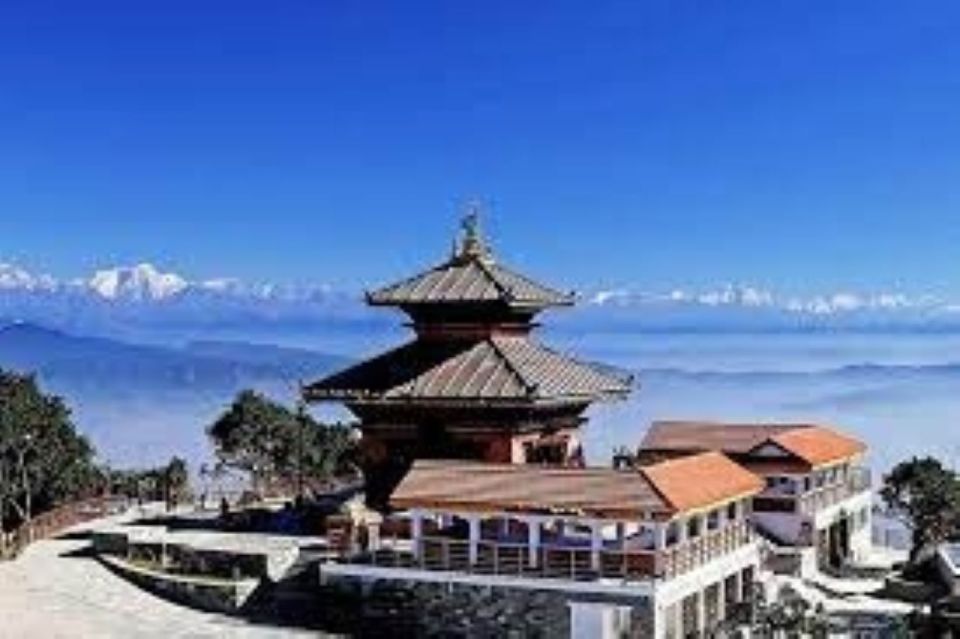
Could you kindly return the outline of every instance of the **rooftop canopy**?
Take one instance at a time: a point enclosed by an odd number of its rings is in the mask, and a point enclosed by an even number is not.
[[[636,470],[623,471],[606,468],[563,468],[450,461],[416,461],[391,498],[391,506],[400,509],[420,509],[470,513],[502,513],[506,512],[566,515],[614,519],[669,519],[675,516],[709,509],[757,494],[762,488],[764,482],[720,453],[705,453]]]
[[[661,421],[653,424],[640,445],[640,450],[648,452],[696,452],[712,450],[732,455],[754,457],[761,460],[773,452],[779,451],[809,467],[816,467],[846,460],[866,452],[866,444],[829,427],[812,424],[791,424],[783,423],[741,424],[729,423]]]
[[[436,267],[395,284],[367,293],[367,302],[372,305],[407,307],[425,305],[491,303],[504,304],[513,309],[534,311],[553,306],[572,305],[575,298],[572,293],[564,293],[542,285],[497,263],[490,249],[480,234],[476,212],[467,216],[463,223],[463,233],[450,259]]]
[[[494,335],[483,340],[415,341],[305,387],[305,397],[310,400],[374,401],[400,403],[412,400],[514,402],[520,400],[523,404],[577,401],[588,402],[599,399],[620,397],[630,391],[631,380],[591,365],[579,362],[542,346],[525,336]]]

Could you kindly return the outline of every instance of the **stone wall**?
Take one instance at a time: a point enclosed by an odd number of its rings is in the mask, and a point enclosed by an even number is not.
[[[519,588],[492,587],[447,583],[431,583],[394,580],[379,580],[365,583],[349,578],[338,578],[327,584],[329,601],[349,599],[355,602],[355,617],[343,628],[360,637],[384,636],[385,631],[392,637],[501,637],[562,639],[571,636],[571,602],[605,603],[629,609],[631,637],[652,637],[652,616],[647,600],[640,598],[616,598],[601,596],[577,595],[565,592]]]
[[[233,614],[239,611],[260,585],[260,579],[244,579],[233,581],[227,581],[210,578],[175,575],[134,565],[116,557],[101,555],[99,560],[115,573],[146,590],[174,602],[205,611]]]

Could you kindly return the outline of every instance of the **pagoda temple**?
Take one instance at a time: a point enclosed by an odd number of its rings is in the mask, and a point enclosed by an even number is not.
[[[546,308],[572,306],[575,296],[546,287],[499,264],[480,232],[475,211],[466,217],[451,257],[442,264],[393,285],[366,294],[368,305],[397,307],[409,316],[415,337],[411,342],[304,387],[304,398],[309,402],[340,401],[360,420],[362,460],[369,503],[380,506],[416,459],[463,459],[501,463],[579,465],[584,461],[578,435],[585,411],[594,401],[623,398],[630,390],[631,381],[545,348],[532,337],[535,317]]]

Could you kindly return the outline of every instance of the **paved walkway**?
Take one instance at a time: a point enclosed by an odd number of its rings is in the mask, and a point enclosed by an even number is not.
[[[230,638],[271,639],[279,637],[317,637],[316,633],[303,632],[256,626],[225,616],[200,612],[178,606],[153,596],[112,574],[92,558],[64,556],[84,548],[88,542],[81,540],[51,540],[34,543],[16,562],[0,563],[0,639],[21,639],[26,637],[111,639],[132,637],[155,638]]]

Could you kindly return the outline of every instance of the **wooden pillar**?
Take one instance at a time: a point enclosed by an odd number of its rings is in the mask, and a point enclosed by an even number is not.
[[[674,626],[676,630],[675,638],[679,639],[687,636],[687,632],[684,626],[684,612],[683,599],[680,599],[671,606],[671,611],[674,618]]]
[[[423,514],[420,510],[415,510],[410,512],[411,524],[411,533],[414,557],[418,559],[422,558]]]
[[[602,527],[602,522],[594,520],[591,524],[591,569],[599,572],[601,563],[600,554],[603,546]]]
[[[667,541],[666,536],[667,528],[667,524],[663,522],[653,522],[654,538],[654,549],[658,551],[662,551],[666,549]]]
[[[530,567],[537,568],[539,565],[539,560],[541,541],[542,521],[537,518],[531,518],[526,520],[528,535],[528,559]]]
[[[472,566],[476,565],[478,558],[478,547],[480,539],[480,535],[481,529],[479,516],[475,515],[471,515],[467,517],[469,528],[469,564]]]
[[[725,578],[721,578],[718,585],[717,606],[717,619],[721,621],[726,619],[726,582]]]
[[[706,607],[705,603],[706,595],[706,589],[699,589],[696,594],[696,608],[697,612],[696,617],[697,630],[696,637],[706,637]]]

